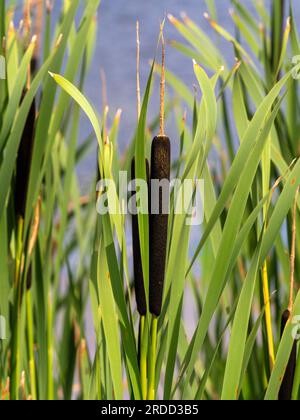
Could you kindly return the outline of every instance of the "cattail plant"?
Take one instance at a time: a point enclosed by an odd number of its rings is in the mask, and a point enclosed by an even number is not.
[[[30,172],[34,140],[34,133],[36,113],[36,104],[34,99],[29,110],[23,132],[18,152],[18,155],[16,165],[15,190],[15,211],[17,222],[17,253],[16,260],[15,281],[17,286],[19,280],[21,263],[20,263],[21,255],[18,254],[22,251],[23,231],[25,215],[27,194]],[[31,71],[29,66],[28,72],[27,91],[30,89],[30,85]],[[27,94],[25,91],[23,97]]]
[[[157,320],[161,313],[165,273],[167,250],[168,228],[168,216],[164,205],[169,203],[169,194],[166,198],[160,188],[158,200],[158,213],[154,212],[152,207],[153,203],[152,196],[150,201],[149,236],[150,267],[149,286],[149,310],[152,315],[150,359],[150,373],[148,393],[148,399],[154,399],[155,395],[155,368],[156,350]],[[151,188],[153,181],[157,181],[170,180],[170,168],[171,152],[170,139],[165,135],[164,120],[165,68],[165,48],[163,32],[163,27],[161,27],[162,49],[162,63],[160,93],[160,131],[159,135],[153,139],[151,153]]]
[[[150,312],[158,318],[161,312],[165,272],[167,246],[168,224],[168,214],[164,214],[163,201],[168,197],[163,197],[162,191],[160,191],[159,202],[159,214],[150,214],[150,278],[149,301]],[[151,164],[151,180],[169,180],[170,176],[170,139],[161,133],[159,136],[154,138],[152,145]]]
[[[295,261],[296,239],[296,224],[297,206],[299,191],[299,186],[298,188],[295,197],[293,212],[292,235],[291,251],[290,260],[290,287],[289,304],[288,309],[284,311],[281,320],[281,337],[283,336],[285,328],[287,324],[290,320],[292,315],[293,306],[294,284]],[[293,389],[294,380],[296,368],[297,358],[297,343],[295,340],[293,344],[292,350],[281,386],[279,393],[279,400],[283,401],[287,401],[291,400]]]
[[[24,223],[28,187],[34,140],[34,133],[36,113],[36,109],[35,100],[33,100],[27,117],[18,152],[16,167],[15,192],[15,210],[17,221],[17,242],[15,268],[15,301],[16,307],[15,320],[16,330],[14,331],[15,337],[14,336],[15,347],[12,352],[12,373],[11,392],[13,399],[17,398],[19,384],[18,380],[20,368],[20,351],[19,347],[20,341],[20,325],[19,314],[21,305],[22,289],[21,281],[23,268],[22,266],[24,242]],[[30,80],[31,72],[29,67],[28,74],[27,90],[30,90]],[[30,279],[29,285],[32,284]]]
[[[149,305],[150,313],[156,317],[159,317],[161,313],[165,271],[167,247],[168,225],[168,215],[164,207],[169,201],[169,196],[165,197],[162,190],[160,188],[158,200],[159,202],[158,214],[152,211],[153,202],[151,198],[150,223],[149,231],[150,235],[150,274],[149,297]],[[170,164],[171,152],[170,139],[165,135],[164,122],[164,94],[165,84],[164,67],[165,53],[163,35],[162,36],[162,47],[163,51],[162,56],[161,94],[160,101],[160,131],[159,135],[153,139],[151,151],[151,182],[154,181],[170,180]]]
[[[138,214],[132,214],[132,242],[133,252],[134,274],[134,281],[136,300],[137,308],[140,318],[139,334],[138,353],[141,378],[142,390],[143,398],[146,399],[147,395],[147,349],[144,343],[144,339],[146,336],[146,328],[147,304],[142,262],[138,220]],[[147,158],[145,164],[146,164],[147,184],[149,185],[150,178],[149,163]],[[132,180],[136,180],[135,171],[135,161],[133,158],[132,163],[131,172]]]
[[[145,282],[143,270],[139,229],[137,206],[137,202],[135,202],[136,214],[132,214],[132,240],[133,252],[134,274],[134,280],[136,300],[137,308],[140,318],[139,332],[138,353],[140,372],[143,399],[147,398],[147,328],[146,320],[147,312],[147,301],[145,289]],[[136,91],[137,99],[137,121],[139,122],[141,110],[140,83],[140,46],[139,23],[137,20],[136,25]],[[134,182],[136,178],[136,172],[135,168],[136,162],[134,157],[131,163],[131,178]],[[149,162],[146,158],[145,162],[146,168],[146,177],[148,188],[150,183],[150,171]]]
[[[141,254],[139,234],[138,218],[138,214],[132,214],[132,240],[133,252],[134,274],[135,293],[136,297],[137,309],[139,314],[141,318],[145,317],[147,313],[147,306],[144,283],[142,263]],[[137,121],[140,117],[140,78],[139,74],[140,54],[139,21],[136,25],[137,57],[136,58],[136,82],[137,104]],[[131,178],[133,181],[136,179],[135,162],[135,158],[133,158],[131,164]],[[149,185],[149,179],[150,175],[149,170],[149,163],[146,159],[146,171],[148,183]],[[137,203],[134,205],[137,206]]]
[[[31,104],[27,117],[20,142],[16,164],[15,185],[15,210],[17,222],[17,241],[15,271],[15,287],[14,294],[16,311],[15,314],[15,322],[16,328],[13,335],[15,346],[12,352],[12,372],[11,393],[14,398],[18,398],[19,388],[20,360],[20,339],[21,335],[20,316],[21,304],[23,291],[22,280],[24,272],[25,251],[24,247],[25,243],[24,238],[24,225],[27,197],[35,133],[36,105],[35,97]],[[26,293],[27,309],[27,322],[30,318],[30,326],[28,322],[28,331],[31,331],[28,337],[29,350],[30,356],[30,365],[31,389],[33,398],[36,399],[36,393],[34,351],[34,340],[32,331],[31,304],[31,272],[30,267],[27,267]],[[24,14],[25,30],[24,37],[25,45],[30,35],[31,27],[31,13],[30,2],[28,1],[24,10]],[[36,59],[32,58],[27,71],[27,84],[25,92],[23,94],[23,99],[30,89],[32,73],[36,72]],[[26,253],[29,262],[32,250]],[[36,47],[37,39],[36,34],[33,38]]]
[[[140,242],[139,235],[138,218],[137,214],[132,214],[132,242],[133,250],[134,272],[134,277],[135,291],[137,307],[138,312],[141,317],[145,317],[147,313],[147,307],[146,296],[145,292],[143,271],[142,264]],[[132,160],[131,174],[132,180],[135,180],[135,159]],[[150,172],[149,163],[146,159],[146,170],[148,185],[149,185]]]
[[[26,200],[29,179],[33,148],[35,119],[36,115],[36,103],[34,99],[31,105],[23,132],[18,152],[16,171],[15,202],[16,213],[17,217],[25,218]],[[34,35],[35,48],[34,53],[29,66],[28,65],[27,82],[26,90],[23,95],[23,99],[30,88],[32,75],[36,72],[38,57],[38,44],[39,36]],[[24,4],[24,38],[26,43],[28,38],[29,39],[31,31],[31,2],[27,0]]]

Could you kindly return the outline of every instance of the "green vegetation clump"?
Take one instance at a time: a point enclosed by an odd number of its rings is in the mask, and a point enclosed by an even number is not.
[[[219,24],[215,0],[206,0],[208,13],[197,23],[184,14],[180,19],[169,14],[165,24],[174,26],[179,36],[169,44],[193,67],[199,96],[188,86],[164,66],[164,47],[162,66],[156,58],[151,68],[143,99],[139,101],[140,85],[137,76],[138,120],[135,134],[124,157],[118,151],[120,112],[110,116],[107,106],[100,116],[83,94],[85,80],[92,60],[97,31],[96,15],[101,0],[65,0],[61,2],[60,18],[55,22],[50,2],[32,2],[25,0],[24,18],[19,28],[12,25],[17,8],[14,1],[0,1],[0,380],[0,397],[4,400],[28,399],[39,400],[71,399],[96,400],[130,399],[253,400],[298,400],[300,384],[299,327],[300,308],[299,193],[300,177],[299,145],[300,121],[299,85],[300,73],[300,43],[293,8],[298,6],[297,2],[274,1],[270,12],[261,1],[253,0],[255,14],[238,1],[232,0],[231,16],[235,30],[231,34]],[[124,204],[118,184],[120,170],[149,183],[149,177],[204,180],[204,191],[197,191],[197,182],[188,207],[183,213],[176,212],[182,196],[170,190],[170,214],[166,216],[140,213],[133,218],[133,253],[128,236],[130,219],[121,210]],[[77,169],[94,144],[98,145],[98,167],[91,170],[91,188],[88,196],[81,196]],[[193,229],[187,221],[190,207],[198,192],[202,193],[204,224]],[[159,94],[152,83],[156,74],[161,75],[161,107],[153,123],[147,119],[150,96]],[[164,118],[173,117],[176,123],[177,136],[169,141],[164,132]],[[81,114],[90,120],[90,132],[79,142]],[[97,214],[95,202],[106,194],[109,213]],[[227,63],[220,47],[224,42],[233,50],[236,62]],[[111,181],[106,189],[96,192],[98,177]],[[204,29],[208,23],[215,33],[215,39]],[[178,154],[170,162],[170,147]],[[195,313],[194,319],[186,316],[186,309]],[[95,347],[88,337],[93,332]],[[113,202],[119,211],[111,211]],[[136,298],[134,284],[139,285]],[[164,87],[167,93],[164,107]],[[162,25],[160,36],[163,46]]]

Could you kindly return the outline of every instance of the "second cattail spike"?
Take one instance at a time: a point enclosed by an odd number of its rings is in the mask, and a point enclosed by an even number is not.
[[[159,136],[164,138],[165,134],[165,114],[164,116],[165,110],[165,43],[163,30],[164,24],[162,24],[161,27],[161,32],[162,52],[162,60],[161,71],[160,92],[160,131]]]

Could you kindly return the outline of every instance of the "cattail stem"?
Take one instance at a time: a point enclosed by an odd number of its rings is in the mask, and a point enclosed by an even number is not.
[[[149,361],[149,379],[148,394],[147,399],[151,401],[155,400],[156,392],[156,373],[155,375],[156,363],[157,341],[158,323],[158,319],[157,317],[153,315],[152,319],[151,328],[150,348]]]
[[[48,387],[47,394],[47,398],[50,402],[54,400],[54,390],[53,367],[53,308],[52,299],[50,291],[48,293],[48,303],[47,330],[47,337],[48,341],[47,358],[48,362],[47,371],[48,381],[47,383]]]
[[[143,400],[147,400],[147,367],[148,339],[147,324],[146,326],[147,320],[145,316],[141,316],[140,319],[139,347],[140,351],[139,350],[140,358],[140,374],[141,380],[142,396]]]
[[[164,135],[165,137],[165,43],[163,31],[163,27],[164,25],[162,23],[161,27],[161,31],[162,51],[162,60],[161,71],[160,92],[160,132],[159,136],[163,137]]]
[[[297,358],[297,343],[298,342],[294,341],[290,357],[281,386],[279,393],[279,398],[278,396],[279,401],[287,401],[291,400],[292,396],[293,386],[295,374]],[[281,337],[282,337],[286,326],[288,322],[290,322],[291,313],[288,309],[282,314],[281,327]]]
[[[21,333],[20,328],[20,314],[18,308],[14,321],[14,327],[12,337],[12,341],[11,366],[11,375],[10,392],[12,400],[18,400],[18,395],[20,371],[21,371],[20,366],[20,341],[21,343],[20,336]]]
[[[289,312],[292,312],[293,308],[294,289],[294,285],[295,281],[294,280],[295,264],[295,260],[296,238],[296,225],[297,209],[297,205],[299,193],[299,186],[296,191],[293,210],[293,214],[292,235],[291,247],[290,262],[290,284],[289,303],[288,308]]]
[[[283,335],[285,327],[290,320],[293,309],[294,287],[295,256],[296,244],[296,227],[297,207],[299,192],[299,186],[296,191],[293,210],[292,238],[291,243],[290,266],[290,283],[289,304],[288,309],[284,312],[282,316],[281,327],[281,336]],[[288,401],[292,399],[294,382],[297,360],[297,343],[298,342],[294,341],[292,350],[281,386],[279,394],[279,400]],[[298,394],[298,388],[296,393]]]
[[[28,346],[29,360],[30,382],[30,389],[31,395],[33,400],[37,400],[36,374],[34,354],[34,338],[33,329],[34,327],[33,322],[32,311],[31,288],[26,293],[26,303],[27,325],[27,332]]]
[[[16,251],[15,270],[14,305],[15,309],[14,320],[14,326],[12,342],[11,369],[11,388],[10,392],[13,400],[18,399],[19,393],[19,382],[21,370],[21,351],[20,346],[21,338],[20,340],[21,332],[20,322],[21,300],[21,294],[22,290],[20,278],[21,279],[22,258],[23,246],[24,218],[19,217],[17,227],[17,240]]]

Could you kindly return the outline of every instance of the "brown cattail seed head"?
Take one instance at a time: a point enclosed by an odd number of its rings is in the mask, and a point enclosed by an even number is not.
[[[147,312],[146,294],[145,293],[144,280],[142,263],[139,233],[138,219],[138,215],[132,214],[132,242],[133,250],[134,272],[134,276],[135,290],[137,306],[138,311],[141,316],[145,316]],[[146,171],[148,187],[150,180],[150,172],[149,163],[146,159]],[[133,158],[131,168],[131,174],[132,180],[135,180],[135,160]]]
[[[29,178],[33,148],[35,119],[36,113],[35,101],[33,101],[27,117],[26,123],[23,132],[22,137],[19,148],[17,162],[16,177],[15,200],[15,204],[16,214],[24,218],[25,214],[27,193]]]
[[[161,314],[165,271],[167,250],[168,226],[168,214],[164,212],[163,206],[166,202],[169,203],[169,191],[167,192],[168,196],[164,197],[162,192],[166,193],[160,189],[159,196],[159,210],[158,214],[153,214],[153,197],[151,197],[151,206],[149,230],[150,267],[149,298],[149,304],[150,312],[156,316]],[[168,137],[164,136],[154,138],[152,145],[151,164],[151,181],[155,181],[170,180],[170,168],[171,152],[170,141]],[[150,189],[153,190],[152,184]]]

